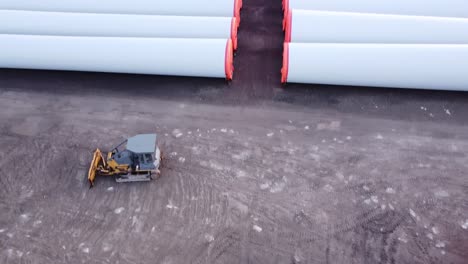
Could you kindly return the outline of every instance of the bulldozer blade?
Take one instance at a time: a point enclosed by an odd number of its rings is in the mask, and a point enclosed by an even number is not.
[[[94,185],[94,181],[96,176],[98,166],[102,163],[104,159],[102,155],[102,152],[98,149],[96,149],[93,156],[88,173],[88,179],[91,189]]]

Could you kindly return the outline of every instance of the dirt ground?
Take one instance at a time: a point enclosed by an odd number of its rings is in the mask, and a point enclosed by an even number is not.
[[[244,0],[239,48],[236,60],[236,79],[228,86],[221,80],[95,73],[12,70],[0,69],[0,263],[279,263],[468,263],[468,93],[454,92],[301,85],[279,86],[279,69],[281,65],[281,20],[273,19],[281,15],[281,4],[262,1]],[[88,189],[86,174],[95,147],[107,151],[127,137],[140,133],[155,133],[166,157],[160,178],[148,183],[117,184],[112,178],[97,178],[95,189]]]
[[[468,239],[468,156],[468,129],[461,107],[466,108],[466,96],[453,103],[437,100],[399,105],[376,105],[374,115],[342,112],[333,106],[317,108],[273,101],[241,106],[210,104],[197,99],[158,99],[156,90],[148,95],[127,98],[127,92],[113,94],[111,87],[103,93],[73,87],[62,91],[19,88],[7,88],[2,84],[0,91],[0,149],[0,187],[0,263],[294,263],[466,263]],[[149,183],[118,184],[110,178],[99,178],[94,189],[89,189],[85,178],[93,150],[97,147],[108,150],[127,136],[157,131],[160,145],[166,154],[162,177]],[[19,72],[7,82],[14,85],[35,72]],[[400,107],[404,115],[412,116],[409,120],[393,119],[392,111]],[[344,100],[339,105],[359,104]],[[365,105],[374,99],[366,97],[363,101]]]

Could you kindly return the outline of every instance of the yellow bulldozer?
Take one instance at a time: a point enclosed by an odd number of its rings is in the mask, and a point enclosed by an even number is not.
[[[88,179],[91,189],[94,185],[94,181],[97,176],[114,176],[117,182],[129,182],[150,181],[154,175],[160,176],[159,168],[161,163],[162,155],[157,143],[157,134],[141,134],[129,138],[118,145],[105,155],[97,148],[94,153],[88,174]]]

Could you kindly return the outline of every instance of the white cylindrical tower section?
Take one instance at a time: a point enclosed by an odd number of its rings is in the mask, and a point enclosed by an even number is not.
[[[290,9],[288,14],[285,33],[285,42],[300,42],[307,43],[311,42],[328,43],[395,43],[456,44],[468,44],[468,18],[436,17],[396,15],[389,15],[366,13],[337,12]],[[467,32],[465,35],[461,32]]]
[[[0,34],[48,35],[75,36],[98,36],[121,37],[145,37],[168,38],[220,38],[224,39],[231,38],[235,49],[237,48],[237,22],[235,17],[214,17],[192,16],[172,16],[105,14],[85,13],[47,12],[34,11],[0,10]]]
[[[426,89],[455,90],[468,90],[468,75],[466,71],[468,67],[468,45],[426,44],[341,44],[319,43],[285,43],[284,48],[282,76],[282,82],[320,84],[384,87]]]
[[[233,54],[232,41],[224,39],[193,39],[159,38],[131,38],[109,37],[79,37],[57,36],[17,35],[0,35],[0,67],[7,68],[84,71],[146,74],[224,78],[231,80],[233,73]]]
[[[448,17],[468,17],[468,1],[464,0],[447,0],[443,1],[437,0],[355,0],[351,1],[335,0],[329,0],[325,1],[321,0],[283,0],[284,18],[286,18],[287,14],[290,9],[298,9],[324,11],[358,12],[363,13],[395,14],[402,15],[435,16]],[[286,19],[284,19],[283,28],[285,28]]]
[[[169,0],[134,0],[130,1],[126,0],[41,0],[0,0],[0,9],[20,10],[41,11],[70,12],[95,13],[133,14],[164,15],[193,16],[215,16],[236,17],[240,22],[240,10],[242,6],[242,0]]]

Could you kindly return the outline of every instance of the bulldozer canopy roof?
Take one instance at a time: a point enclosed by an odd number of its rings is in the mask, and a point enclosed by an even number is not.
[[[156,148],[156,139],[157,135],[155,134],[141,134],[133,137],[128,138],[126,149],[132,152],[137,153],[154,153],[154,152]]]

